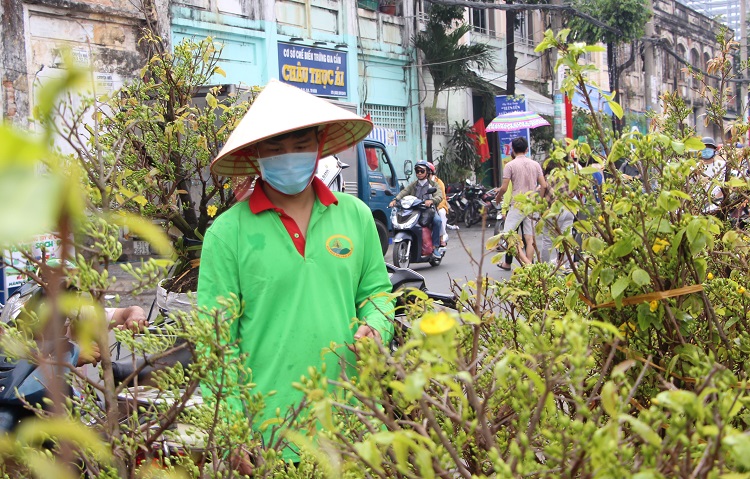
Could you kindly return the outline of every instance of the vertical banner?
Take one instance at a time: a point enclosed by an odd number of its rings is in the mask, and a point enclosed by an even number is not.
[[[524,95],[516,95],[512,96],[506,95],[499,95],[495,97],[496,111],[496,115],[522,111],[527,111],[527,103]],[[510,157],[511,149],[511,141],[515,138],[521,136],[525,137],[529,143],[529,157],[531,154],[530,133],[529,129],[521,129],[523,130],[503,131],[497,132],[501,160],[504,161]]]

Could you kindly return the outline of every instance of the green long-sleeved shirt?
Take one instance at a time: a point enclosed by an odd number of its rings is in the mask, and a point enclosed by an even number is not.
[[[352,344],[357,325],[352,326],[352,319],[357,317],[378,331],[386,345],[392,337],[393,327],[387,315],[392,313],[393,306],[383,293],[390,292],[391,286],[380,248],[379,238],[370,211],[364,203],[349,195],[336,193],[337,204],[324,205],[317,194],[304,244],[304,258],[299,252],[278,211],[270,208],[255,215],[246,202],[239,203],[217,218],[206,234],[202,251],[198,291],[198,305],[210,308],[217,306],[216,298],[235,293],[245,305],[243,313],[231,326],[231,341],[239,341],[239,352],[249,354],[246,364],[252,371],[252,381],[262,393],[277,392],[267,399],[264,417],[254,419],[255,426],[274,416],[277,406],[284,412],[301,399],[302,394],[290,386],[306,374],[309,366],[319,367],[326,361],[326,376],[337,378],[341,371],[338,358],[330,352],[321,360],[321,350],[330,346],[331,342],[341,345],[337,351],[351,364],[356,363],[353,354],[344,344]],[[229,406],[236,410],[242,406],[230,390]],[[285,451],[285,457],[295,459],[293,451]]]

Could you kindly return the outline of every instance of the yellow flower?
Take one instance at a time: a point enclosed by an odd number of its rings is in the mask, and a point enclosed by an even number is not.
[[[649,308],[651,312],[655,312],[658,308],[658,304],[659,304],[657,300],[654,300],[649,303]]]
[[[737,288],[737,292],[738,294],[742,294],[745,293],[746,289],[743,287],[741,286]]]
[[[602,222],[604,221],[604,217],[600,215],[599,217],[598,215],[598,221]]]
[[[652,246],[652,248],[653,252],[658,254],[659,253],[671,244],[667,241],[663,239],[659,238],[657,238]]]
[[[714,276],[710,271],[707,275],[707,279],[710,280],[711,280],[715,277]]]
[[[452,329],[456,325],[456,320],[446,313],[441,311],[437,313],[431,313],[425,316],[421,321],[419,327],[422,332],[428,335],[440,335]]]
[[[226,182],[225,184],[224,182],[223,189],[225,189],[225,190],[230,188],[230,186],[229,182]]]
[[[209,205],[207,208],[207,213],[210,217],[214,217],[216,214],[218,210],[218,208],[214,205]]]

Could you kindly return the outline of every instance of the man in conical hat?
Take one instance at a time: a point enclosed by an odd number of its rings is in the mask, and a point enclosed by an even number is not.
[[[319,369],[326,362],[325,375],[336,379],[341,372],[339,355],[350,365],[356,364],[350,347],[355,341],[368,338],[388,344],[394,329],[388,317],[394,306],[386,299],[391,287],[372,214],[365,204],[351,195],[332,192],[314,175],[318,159],[342,151],[360,142],[372,129],[371,122],[289,85],[272,80],[261,92],[211,165],[212,173],[225,176],[259,177],[252,194],[218,217],[206,233],[202,250],[198,290],[198,305],[210,308],[219,307],[217,299],[235,294],[245,307],[231,326],[231,341],[239,343],[239,353],[247,353],[256,393],[277,393],[267,398],[264,415],[252,418],[254,427],[273,417],[279,407],[282,415],[302,399],[302,393],[291,386],[312,366]],[[239,399],[229,391],[228,406],[235,411],[243,411]],[[282,452],[286,460],[298,461],[297,453],[288,448]],[[333,342],[340,346],[334,354],[320,355]],[[247,471],[250,467],[246,457],[239,465]]]

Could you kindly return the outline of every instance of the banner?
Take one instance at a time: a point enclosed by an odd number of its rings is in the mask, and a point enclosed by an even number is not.
[[[496,109],[496,115],[527,110],[526,98],[522,95],[499,95],[495,97]],[[523,129],[504,132],[497,132],[498,136],[501,161],[510,158],[511,148],[511,141],[515,138],[521,136],[526,138],[529,143],[529,157],[531,154],[530,133],[529,129]]]
[[[42,235],[36,236],[32,242],[24,245],[19,249],[5,250],[3,253],[3,260],[6,265],[3,276],[4,286],[6,294],[26,282],[28,278],[21,272],[29,270],[33,271],[34,266],[28,262],[22,251],[30,253],[35,260],[41,260],[44,255],[44,259],[60,258],[62,254],[61,248],[62,240],[53,234]]]
[[[348,89],[346,73],[347,67],[347,52],[309,47],[302,45],[278,43],[279,80],[297,87],[309,93],[320,96],[339,97],[348,97]]]

